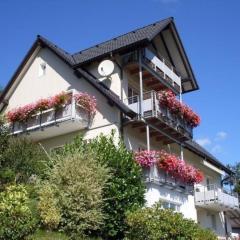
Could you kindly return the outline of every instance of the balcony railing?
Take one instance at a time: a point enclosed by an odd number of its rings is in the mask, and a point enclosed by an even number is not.
[[[71,95],[71,99],[69,103],[57,109],[52,108],[44,111],[40,113],[35,114],[31,117],[25,122],[17,122],[13,123],[10,127],[12,135],[25,134],[30,137],[34,140],[39,140],[65,134],[74,131],[83,129],[88,127],[90,122],[90,118],[88,112],[83,109],[74,101],[73,94],[74,90],[69,91],[69,95]],[[48,127],[47,131],[44,130]]]
[[[161,56],[157,57],[153,52],[146,48],[144,49],[143,50],[143,65],[151,71],[156,74],[161,78],[165,85],[169,86],[175,90],[175,91],[180,92],[181,88],[181,77],[180,75],[174,67],[165,59]],[[138,63],[138,52],[135,51],[124,55],[123,60],[123,64],[126,65],[126,64],[135,62]]]
[[[151,118],[155,118],[162,123],[166,124],[166,126],[179,133],[184,135],[186,138],[191,139],[193,134],[193,127],[187,123],[187,122],[184,118],[170,112],[170,110],[166,107],[159,104],[159,100],[157,98],[157,94],[155,91],[151,91],[143,94],[143,95],[142,109],[140,109],[140,99],[138,95],[136,96],[130,97],[124,100],[124,103],[132,110],[140,116],[142,112],[144,118],[148,119]]]
[[[143,172],[143,176],[146,183],[153,183],[157,185],[167,189],[176,191],[177,192],[189,195],[189,194],[193,194],[193,186],[189,185],[186,184],[173,177],[167,173],[161,170],[159,170],[155,167],[152,167],[152,169],[144,169]]]
[[[208,186],[204,186],[196,187],[195,190],[195,202],[196,206],[202,207],[214,210],[220,210],[222,211],[230,209],[239,209],[239,201],[237,196],[229,194],[219,187],[215,185],[210,185]]]

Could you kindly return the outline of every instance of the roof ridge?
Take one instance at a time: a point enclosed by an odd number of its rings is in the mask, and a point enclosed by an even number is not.
[[[71,61],[71,64],[75,64],[75,61],[71,53],[68,52],[54,43],[48,39],[38,34],[37,36],[37,40],[38,40],[47,45],[50,47],[51,47],[52,50],[56,52],[56,54],[60,55],[64,58],[70,58],[67,60]]]
[[[80,54],[84,51],[86,51],[90,49],[95,47],[99,47],[99,46],[104,44],[105,43],[109,42],[113,40],[126,35],[140,30],[148,27],[152,25],[155,25],[168,20],[172,20],[175,18],[171,17],[170,17],[163,19],[155,22],[133,30],[123,34],[118,35],[117,37],[112,37],[114,38],[109,39],[98,44],[93,45],[87,48],[81,50],[77,52],[72,54],[73,59],[75,55]]]

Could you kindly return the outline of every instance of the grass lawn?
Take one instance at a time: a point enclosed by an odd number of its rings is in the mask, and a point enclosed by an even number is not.
[[[48,231],[38,230],[35,234],[30,237],[29,240],[69,240],[69,239],[65,234],[61,233]]]

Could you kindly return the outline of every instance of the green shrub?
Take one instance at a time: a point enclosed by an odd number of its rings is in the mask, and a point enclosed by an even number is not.
[[[194,221],[183,218],[182,214],[178,213],[174,213],[172,210],[166,209],[162,209],[160,204],[156,204],[155,206],[146,208],[140,209],[134,212],[128,214],[127,218],[127,222],[129,229],[126,235],[126,240],[204,240],[217,240],[216,236],[208,230],[204,230],[199,227]]]
[[[46,183],[47,184],[42,184],[42,185],[39,192],[39,197],[38,208],[42,225],[48,229],[48,230],[52,230],[57,229],[61,219],[61,215],[60,210],[58,207],[58,202],[56,197],[55,196],[55,191],[53,190],[53,186],[50,185]]]
[[[37,230],[34,234],[28,237],[27,240],[69,240],[69,238],[63,233],[48,231],[41,230]]]
[[[128,151],[121,140],[118,144],[114,144],[114,133],[109,137],[101,136],[90,141],[91,142],[84,141],[81,136],[77,137],[71,144],[66,145],[61,154],[66,156],[75,153],[82,154],[85,152],[94,152],[96,155],[97,161],[103,165],[108,166],[111,172],[111,176],[108,180],[103,193],[104,201],[104,211],[107,217],[106,218],[103,227],[101,228],[103,237],[106,239],[123,239],[126,228],[125,220],[126,216],[126,212],[134,210],[144,205],[144,200],[145,186],[142,179],[142,172],[140,167],[134,162],[132,152]]]
[[[91,236],[101,229],[104,221],[104,215],[102,210],[103,206],[103,200],[102,196],[104,191],[104,187],[109,176],[109,170],[104,166],[99,164],[91,154],[75,154],[61,157],[53,169],[48,183],[53,186],[55,197],[58,201],[61,214],[60,228],[66,232],[73,239],[80,239],[81,237],[86,240],[86,236]]]
[[[31,211],[29,207],[29,200],[27,192],[24,186],[20,185],[16,186],[17,185],[13,185],[6,188],[6,190],[0,193],[0,239],[4,240],[8,239],[9,240],[19,240],[23,239],[35,230],[36,224],[36,220],[35,220]]]
[[[1,164],[3,169],[10,169],[14,174],[16,183],[25,183],[29,181],[30,177],[34,176],[42,178],[45,177],[50,161],[46,154],[40,146],[26,139],[20,138],[11,137],[8,141],[8,145],[2,153],[1,160]],[[7,180],[5,179],[0,179],[0,182]]]

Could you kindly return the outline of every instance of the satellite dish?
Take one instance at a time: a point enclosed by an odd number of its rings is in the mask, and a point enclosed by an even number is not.
[[[101,76],[106,77],[110,76],[113,73],[114,69],[114,65],[113,61],[109,60],[104,60],[99,64],[98,68],[98,72]]]

